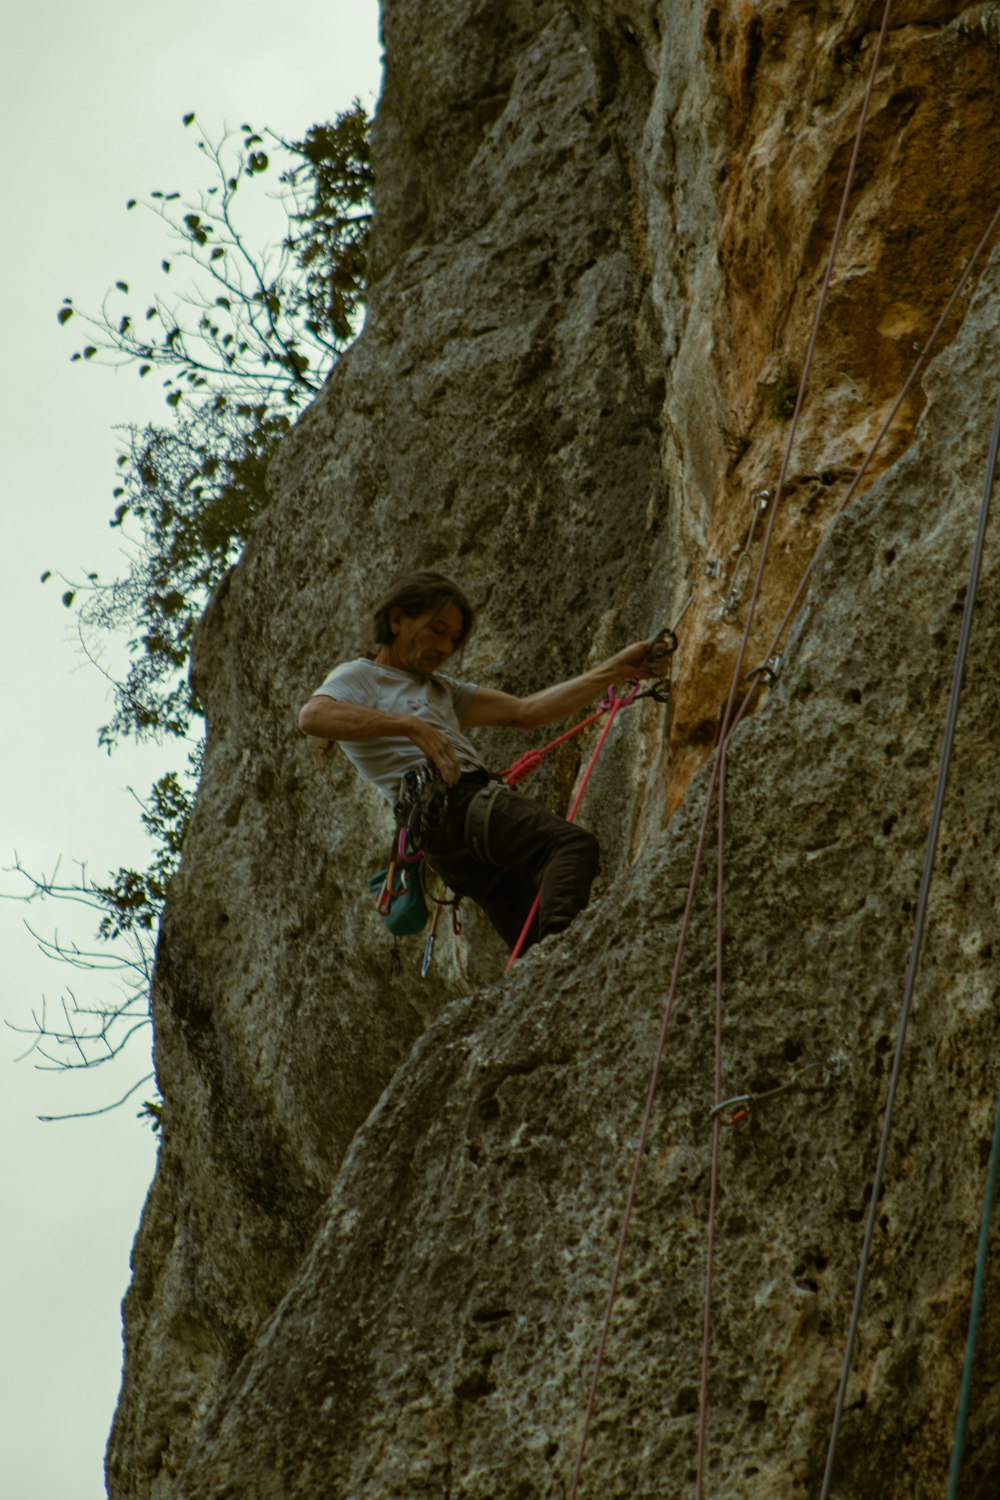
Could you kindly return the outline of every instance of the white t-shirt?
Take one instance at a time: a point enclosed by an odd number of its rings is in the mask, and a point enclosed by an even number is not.
[[[445,734],[455,751],[463,771],[485,769],[475,749],[461,729],[478,685],[459,681],[439,673],[428,678],[361,658],[338,665],[314,694],[373,710],[425,719]],[[397,800],[402,775],[427,763],[423,752],[406,736],[387,736],[381,739],[339,742],[346,755],[366,779],[372,782],[391,804]]]

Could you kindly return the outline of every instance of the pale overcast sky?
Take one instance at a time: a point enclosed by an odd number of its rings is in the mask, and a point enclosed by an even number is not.
[[[176,760],[176,752],[119,750],[110,760],[96,749],[97,728],[110,716],[107,686],[78,654],[56,584],[38,585],[43,569],[116,571],[117,533],[109,530],[117,425],[167,416],[158,391],[139,384],[135,374],[68,364],[78,339],[55,322],[64,295],[93,308],[117,277],[152,292],[165,247],[157,221],[125,210],[126,200],[154,189],[195,188],[200,162],[180,117],[193,109],[210,133],[248,121],[292,136],[348,107],[356,95],[372,109],[381,79],[377,0],[171,0],[36,0],[28,5],[5,4],[0,25],[4,206],[3,264],[5,351],[2,372],[3,465],[0,474],[4,542],[0,553],[5,731],[0,742],[0,866],[10,866],[15,851],[35,871],[85,858],[94,876],[149,856],[128,785],[141,792]],[[0,1493],[12,1500],[97,1500],[104,1495],[103,1453],[121,1374],[120,1300],[127,1286],[129,1252],[155,1159],[155,1139],[135,1114],[147,1088],[112,1116],[46,1125],[36,1115],[98,1108],[148,1071],[148,1043],[140,1037],[132,1060],[108,1075],[54,1076],[13,1061],[25,1043],[5,1027],[0,1038],[0,1127],[3,1131],[0,1254],[4,1308],[0,1353]],[[23,922],[87,945],[94,926],[86,914],[0,902],[0,1015],[24,1026],[43,995],[56,1004],[70,976],[40,955]],[[21,889],[12,875],[3,874],[0,891]]]

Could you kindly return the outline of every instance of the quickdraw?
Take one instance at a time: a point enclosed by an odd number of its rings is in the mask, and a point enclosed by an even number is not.
[[[511,790],[540,767],[545,756],[607,714],[645,698],[664,704],[669,701],[671,686],[669,678],[661,677],[645,690],[640,691],[640,678],[627,678],[628,693],[621,698],[615,697],[615,684],[610,684],[598,709],[567,731],[542,747],[529,749],[500,774]],[[658,632],[649,643],[642,665],[650,667],[658,666],[678,650],[678,639],[675,627],[666,627]],[[692,593],[678,618],[678,624],[691,602]]]
[[[844,1058],[839,1054],[833,1054],[827,1059],[807,1064],[796,1070],[791,1071],[786,1081],[771,1088],[753,1093],[738,1094],[722,1100],[709,1111],[709,1119],[725,1115],[726,1111],[734,1110],[730,1117],[721,1119],[724,1125],[735,1126],[750,1118],[753,1106],[782,1093],[796,1089],[811,1092],[824,1088],[843,1074]],[[806,1076],[814,1073],[821,1074],[819,1082],[809,1084]]]
[[[421,977],[426,978],[430,971],[441,913],[445,906],[451,906],[452,931],[457,937],[462,933],[462,918],[460,906],[460,897],[454,896],[446,899],[430,898],[435,902],[436,908],[430,932],[426,941],[421,967]]]

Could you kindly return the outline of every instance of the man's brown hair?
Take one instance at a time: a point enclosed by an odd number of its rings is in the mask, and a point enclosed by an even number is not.
[[[462,616],[463,623],[461,637],[455,642],[457,650],[465,644],[474,627],[475,613],[468,599],[460,587],[444,575],[435,571],[423,570],[406,575],[395,582],[390,589],[373,607],[372,616],[373,633],[376,646],[391,646],[394,640],[390,622],[390,613],[395,608],[401,608],[405,616],[411,619],[432,611],[438,611],[451,604],[457,607]]]

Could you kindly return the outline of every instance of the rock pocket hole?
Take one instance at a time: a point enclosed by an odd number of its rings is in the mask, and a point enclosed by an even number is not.
[[[677,1392],[671,1411],[672,1416],[684,1416],[692,1414],[698,1410],[699,1404],[699,1393],[697,1388],[693,1386],[684,1386]]]
[[[477,1401],[491,1395],[496,1388],[496,1381],[484,1370],[474,1373],[459,1383],[454,1389],[454,1395],[458,1400],[467,1401]]]

